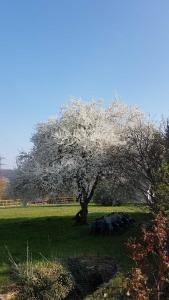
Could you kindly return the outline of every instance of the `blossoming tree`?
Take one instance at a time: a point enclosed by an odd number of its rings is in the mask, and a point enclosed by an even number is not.
[[[74,100],[62,109],[58,117],[38,125],[35,133],[32,138],[33,148],[30,153],[21,155],[22,159],[19,160],[19,165],[16,182],[20,181],[20,192],[24,194],[31,190],[36,194],[55,194],[59,191],[68,190],[66,191],[74,190],[78,201],[79,201],[81,208],[75,217],[76,221],[82,224],[86,223],[88,210],[88,205],[92,197],[98,182],[107,176],[113,176],[119,167],[116,159],[118,150],[120,146],[125,144],[124,133],[128,127],[133,127],[142,116],[141,112],[136,107],[130,108],[120,102],[114,101],[109,108],[104,109],[101,102],[86,102],[79,100]],[[15,190],[19,186],[15,184]]]

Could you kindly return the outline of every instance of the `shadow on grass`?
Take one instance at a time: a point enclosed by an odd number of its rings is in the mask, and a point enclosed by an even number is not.
[[[139,229],[139,225],[150,218],[149,214],[145,212],[134,212],[129,212],[136,221],[136,223],[130,227],[127,231],[121,234],[110,236],[94,236],[89,234],[89,225],[81,226],[74,226],[74,221],[72,220],[72,216],[52,216],[28,218],[0,219],[0,277],[5,276],[9,269],[9,256],[6,249],[7,248],[16,262],[21,262],[22,263],[26,262],[26,249],[28,245],[34,261],[39,261],[44,260],[44,257],[51,259],[58,257],[64,258],[69,256],[88,255],[112,255],[124,271],[128,271],[131,266],[131,260],[126,248],[125,244],[129,237],[138,235]],[[96,218],[108,213],[103,208],[103,212],[89,213],[89,224]]]

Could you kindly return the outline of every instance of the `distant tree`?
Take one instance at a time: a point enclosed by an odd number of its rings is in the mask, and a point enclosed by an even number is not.
[[[93,199],[94,202],[99,204],[106,205],[119,205],[126,202],[136,201],[136,197],[135,190],[130,181],[130,178],[122,178],[120,173],[119,171],[118,177],[114,176],[116,174],[114,174],[109,178],[103,179],[98,185],[95,191]],[[120,171],[120,167],[117,169]]]
[[[35,133],[32,138],[33,148],[31,152],[27,154],[21,154],[18,160],[19,162],[15,178],[16,181],[14,191],[27,196],[30,192],[34,194],[54,194],[64,190],[74,191],[81,207],[75,218],[79,223],[86,224],[88,209],[88,204],[92,198],[97,185],[103,178],[113,176],[118,173],[119,164],[117,160],[119,148],[126,143],[124,137],[124,133],[130,127],[134,127],[143,115],[136,107],[130,108],[118,101],[114,101],[109,109],[104,109],[101,102],[86,102],[75,100],[61,110],[60,114],[57,118],[38,125]]]
[[[127,142],[120,155],[119,154],[119,159],[121,163],[124,175],[129,178],[131,183],[135,188],[137,190],[141,192],[148,204],[154,211],[158,211],[162,207],[164,203],[167,204],[166,198],[169,200],[168,190],[169,192],[169,175],[169,166],[167,160],[168,151],[167,144],[167,136],[168,124],[163,133],[160,128],[156,128],[151,122],[144,122],[140,121],[134,128],[129,128],[126,132],[126,140]]]
[[[36,163],[33,156],[31,152],[29,153],[21,152],[17,159],[16,164],[17,162],[17,167],[13,172],[12,176],[11,176],[9,185],[8,189],[8,193],[9,197],[14,199],[18,199],[18,198],[22,200],[24,206],[26,206],[29,201],[31,200],[35,200],[39,197],[42,196],[42,193],[40,185],[40,179],[36,170]]]
[[[164,210],[169,209],[169,120],[167,120],[164,122],[164,126],[162,131],[161,129],[161,143],[163,151],[163,152],[160,157],[161,161],[161,163],[160,167],[156,173],[156,175],[157,181],[155,187],[154,186],[155,191],[154,193],[158,199],[158,200],[162,210],[163,208]]]
[[[169,164],[169,119],[163,121],[163,126],[161,132],[162,130],[162,137],[164,148],[165,153],[164,156],[165,161]]]

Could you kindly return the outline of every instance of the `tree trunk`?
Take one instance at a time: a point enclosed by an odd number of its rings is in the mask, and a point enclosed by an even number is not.
[[[76,222],[76,223],[80,225],[87,224],[88,207],[88,203],[87,198],[85,199],[82,200],[84,201],[80,201],[81,208],[77,214],[75,215],[74,219]]]
[[[23,208],[26,208],[28,203],[28,200],[26,199],[22,199],[22,204]]]
[[[88,206],[89,203],[92,198],[96,187],[98,182],[99,176],[98,174],[95,179],[92,187],[89,193],[87,193],[83,186],[79,184],[79,193],[76,199],[76,202],[80,202],[81,209],[79,211],[75,216],[73,219],[75,220],[77,224],[84,225],[82,224],[87,224]]]

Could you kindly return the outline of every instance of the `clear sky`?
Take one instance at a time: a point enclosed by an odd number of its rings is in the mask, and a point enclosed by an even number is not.
[[[162,113],[169,116],[169,0],[47,0],[0,0],[0,136],[1,140],[0,155],[5,156],[6,167],[13,167],[17,153],[21,150],[28,150],[31,145],[29,141],[36,124],[55,115],[61,106],[71,97],[81,97],[85,99],[96,98],[104,98],[106,106],[110,103],[114,96],[118,95],[129,104],[138,104],[143,111],[150,112],[154,119],[159,119]]]

